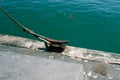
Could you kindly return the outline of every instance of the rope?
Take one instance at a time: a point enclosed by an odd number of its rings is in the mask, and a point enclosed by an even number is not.
[[[39,39],[47,43],[49,43],[47,40],[47,38],[41,35],[37,34],[33,31],[29,29],[23,25],[14,18],[9,14],[7,12],[1,5],[0,7],[1,11],[6,15],[16,24],[21,28],[24,30],[22,31],[29,33],[33,35]]]

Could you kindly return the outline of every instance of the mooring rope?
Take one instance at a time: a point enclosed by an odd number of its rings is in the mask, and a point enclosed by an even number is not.
[[[64,44],[68,43],[68,40],[57,40],[49,38],[43,36],[38,34],[24,26],[14,18],[9,14],[8,14],[6,10],[0,6],[1,11],[6,15],[16,24],[21,28],[23,29],[23,31],[31,34],[44,42],[46,47],[48,51],[59,52],[59,53],[64,51],[66,47],[66,45]]]
[[[0,7],[1,11],[6,15],[16,24],[21,28],[24,29],[22,30],[33,35],[38,38],[47,43],[49,43],[46,38],[48,38],[41,35],[37,34],[33,31],[29,29],[23,25],[14,18],[9,14],[7,12],[1,5]]]

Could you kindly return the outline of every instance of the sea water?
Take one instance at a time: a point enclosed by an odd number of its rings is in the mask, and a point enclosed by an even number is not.
[[[85,48],[100,50],[117,53],[120,53],[120,0],[0,0],[0,5],[4,7],[9,14],[11,15],[21,23],[25,26],[31,29],[37,33],[48,37],[60,40],[69,40],[69,41],[68,45],[73,46]],[[5,15],[0,11],[0,33],[3,34],[13,35],[18,36],[35,39],[32,35],[23,32],[21,28],[20,28],[15,24]]]

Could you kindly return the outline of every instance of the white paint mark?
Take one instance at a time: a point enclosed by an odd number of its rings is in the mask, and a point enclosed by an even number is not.
[[[89,71],[87,75],[90,77],[91,77],[92,73],[92,71],[90,71],[90,73]]]
[[[95,75],[92,77],[96,79],[96,78],[99,76]]]

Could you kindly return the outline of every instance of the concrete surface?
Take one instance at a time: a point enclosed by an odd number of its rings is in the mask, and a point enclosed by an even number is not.
[[[7,52],[1,51],[0,52],[0,80],[83,80],[83,66],[81,64],[69,63],[55,60],[49,59],[44,58],[35,56],[26,55],[13,52],[5,51]]]
[[[120,54],[113,53],[101,51],[87,49],[83,48],[79,48],[70,46],[67,46],[66,50],[62,53],[46,52],[45,49],[44,44],[41,42],[24,38],[12,36],[4,35],[0,35],[0,44],[3,44],[1,45],[0,46],[0,53],[3,53],[12,57],[7,58],[12,62],[11,59],[9,58],[19,58],[14,61],[12,61],[16,63],[13,64],[18,66],[19,63],[24,64],[26,61],[26,66],[27,68],[29,64],[31,61],[35,64],[35,63],[39,63],[39,58],[40,59],[46,62],[53,63],[54,63],[54,65],[59,64],[63,64],[64,67],[66,64],[70,66],[72,65],[76,65],[71,67],[73,71],[73,69],[77,70],[76,72],[72,71],[68,76],[71,74],[73,77],[74,75],[74,80],[79,80],[79,77],[77,76],[80,76],[80,80],[120,80]],[[50,75],[52,75],[53,68],[51,72],[49,69],[50,66],[54,66],[51,64],[49,65],[45,65],[43,62],[42,65],[47,66],[49,67],[46,67],[47,71],[43,71],[40,73],[48,75],[48,71],[50,71]],[[1,63],[0,66],[7,61],[4,61],[3,57],[6,58],[3,54],[0,58]],[[13,76],[19,78],[19,76],[22,76],[23,72],[25,75],[25,71],[27,73],[26,69],[20,73],[18,77],[18,75]],[[1,73],[0,74],[3,75],[2,73],[5,73],[6,68],[7,68],[11,65],[6,64],[6,67],[4,68],[5,70]],[[33,70],[36,75],[39,75],[39,71],[35,70]],[[37,68],[35,67],[40,66],[40,64],[35,66],[31,64],[32,65],[31,67],[33,68]],[[57,74],[58,70],[53,77],[57,76],[55,75],[61,76],[62,72],[61,74]],[[54,71],[60,69],[62,68],[54,68]],[[24,68],[24,65],[21,66],[20,70]],[[30,77],[24,76],[25,79],[27,77],[29,80],[29,78]],[[28,57],[30,57],[31,58],[29,62]],[[65,69],[70,70],[70,69],[65,67]],[[34,74],[29,72],[29,75]],[[46,77],[47,76],[42,77],[44,78],[43,80],[47,79],[43,77]],[[5,74],[3,77],[6,75],[10,75],[9,74]],[[28,68],[28,73],[29,71],[29,69],[31,68]],[[68,71],[64,70],[67,72],[70,72]],[[7,79],[3,79],[1,80],[5,80]],[[62,66],[57,66],[59,67],[63,66],[61,65]],[[72,77],[70,80],[73,79]],[[80,66],[80,68],[77,67]],[[11,56],[14,55],[16,56]],[[34,62],[37,61],[38,61],[38,62]],[[53,62],[48,62],[51,61]],[[3,70],[2,68],[1,70]],[[52,78],[51,76],[50,78]],[[58,78],[57,80],[59,80]],[[26,57],[27,55],[27,58]],[[21,59],[23,60],[20,60]],[[67,74],[66,75],[67,77]]]

